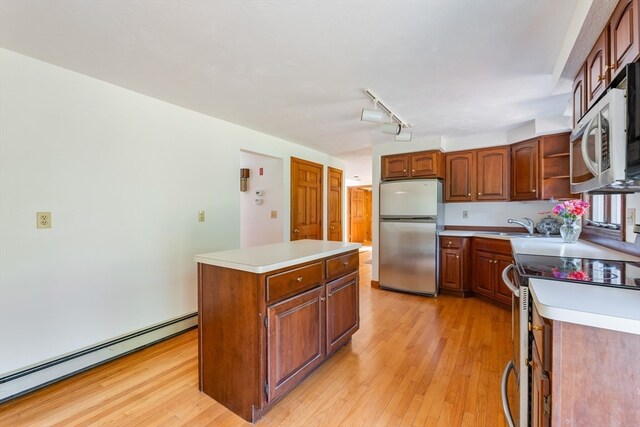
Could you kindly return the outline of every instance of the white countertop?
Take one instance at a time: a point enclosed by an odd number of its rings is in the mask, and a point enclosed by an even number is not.
[[[531,295],[538,312],[544,317],[548,319],[601,328],[640,335],[640,291],[629,289],[619,289],[560,281],[539,279],[529,279]]]
[[[587,258],[611,260],[629,261],[640,262],[640,258],[585,241],[579,241],[573,244],[562,243],[562,238],[519,238],[515,237],[511,239],[511,243],[514,253],[522,254]]]
[[[280,243],[201,254],[195,256],[195,262],[255,273],[263,273],[307,262],[326,257],[343,253],[360,248],[362,244],[356,243],[327,241],[321,240],[299,240],[297,241]]]

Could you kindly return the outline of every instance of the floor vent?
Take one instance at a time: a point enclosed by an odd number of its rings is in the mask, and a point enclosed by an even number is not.
[[[0,403],[20,396],[117,358],[139,350],[197,327],[198,323],[197,313],[193,313],[135,332],[131,333],[77,352],[0,377]]]

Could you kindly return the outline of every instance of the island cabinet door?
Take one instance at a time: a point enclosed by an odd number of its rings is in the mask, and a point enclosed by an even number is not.
[[[358,274],[354,272],[342,278],[327,284],[327,354],[331,353],[345,344],[359,327],[358,280]]]
[[[277,398],[295,387],[305,376],[322,362],[325,357],[325,338],[324,334],[325,306],[324,285],[313,289],[276,304],[267,307],[267,374],[268,378],[264,390],[268,390],[267,402]]]

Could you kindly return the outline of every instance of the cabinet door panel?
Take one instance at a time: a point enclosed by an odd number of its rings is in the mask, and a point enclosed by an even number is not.
[[[322,286],[271,306],[267,307],[268,323],[268,350],[267,359],[268,369],[269,401],[285,393],[292,388],[309,372],[322,362],[325,355],[325,346],[323,330],[325,306],[324,301],[324,287]]]
[[[592,50],[588,56],[586,64],[587,82],[587,105],[589,109],[604,92],[609,82],[608,73],[608,66],[607,59],[609,55],[608,50],[608,35],[606,28],[596,42]]]
[[[388,156],[382,156],[382,180],[393,179],[400,179],[409,177],[409,167],[408,160],[409,156],[405,154],[400,155]]]
[[[573,128],[575,128],[577,123],[582,117],[586,111],[586,84],[585,86],[586,79],[586,75],[585,66],[583,65],[574,80],[573,85],[573,90],[572,94],[573,102]]]
[[[462,268],[461,249],[441,249],[441,287],[448,289],[459,291],[463,291],[461,282],[462,276],[461,268]]]
[[[539,173],[538,150],[538,139],[515,144],[511,148],[511,200],[534,200],[537,198]]]
[[[474,200],[473,194],[475,190],[473,186],[475,174],[475,153],[471,152],[455,153],[445,155],[445,202],[462,201],[469,201]]]
[[[638,8],[639,0],[623,0],[618,5],[614,11],[610,20],[611,48],[611,56],[612,62],[611,67],[612,73],[611,80],[623,69],[626,64],[633,62],[640,52],[640,21]]]
[[[480,250],[476,250],[473,255],[474,257],[473,261],[474,265],[473,272],[472,289],[479,294],[489,297],[493,297],[492,287],[492,283],[494,279],[494,257],[493,253]]]
[[[477,153],[477,200],[508,200],[508,169],[509,147],[494,148],[496,149],[480,150]]]
[[[327,285],[327,353],[331,353],[339,348],[350,339],[351,335],[359,328],[358,279],[357,273],[353,273]]]
[[[502,279],[502,271],[513,262],[511,256],[503,255],[499,254],[495,254],[494,257],[495,272],[495,276],[494,297],[497,300],[506,304],[511,304],[512,298],[512,294],[511,292],[504,283]]]
[[[543,369],[541,362],[538,357],[538,352],[534,341],[533,355],[532,378],[531,427],[550,427],[550,383],[548,375]]]
[[[432,152],[428,153],[418,153],[410,155],[411,171],[411,177],[435,177],[439,174],[438,167],[438,153]]]

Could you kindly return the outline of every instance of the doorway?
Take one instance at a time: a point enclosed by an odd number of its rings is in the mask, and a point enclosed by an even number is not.
[[[371,186],[363,186],[359,187],[348,187],[348,223],[349,227],[348,232],[348,240],[351,242],[360,243],[366,246],[371,246],[372,236],[372,191]]]

